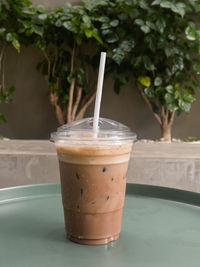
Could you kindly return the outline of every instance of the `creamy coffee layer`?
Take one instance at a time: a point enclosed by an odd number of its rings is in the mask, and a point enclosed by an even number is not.
[[[79,144],[78,142],[71,142],[67,141],[62,143],[60,142],[56,142],[56,147],[57,151],[62,152],[69,154],[74,154],[87,156],[96,155],[102,156],[109,155],[120,155],[130,153],[132,148],[132,143],[121,143],[117,144],[113,142],[113,145],[112,142],[108,144],[105,143],[101,144],[100,142],[95,144],[96,143],[90,142],[92,143],[85,143],[83,142]]]
[[[126,162],[129,160],[130,156],[130,154],[119,155],[115,156],[84,156],[68,154],[61,152],[58,151],[57,153],[58,155],[58,159],[63,162],[74,164],[87,165],[100,165],[104,164],[105,165],[112,164],[116,164]]]
[[[126,144],[104,145],[91,145],[89,146],[88,144],[84,145],[81,145],[66,143],[64,144],[56,144],[57,153],[58,155],[58,159],[63,162],[75,164],[87,164],[91,165],[110,164],[116,164],[126,162],[128,161],[130,157],[130,153],[132,148],[132,144]]]

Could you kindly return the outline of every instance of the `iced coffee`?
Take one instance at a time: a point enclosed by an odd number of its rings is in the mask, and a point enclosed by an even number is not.
[[[118,239],[121,228],[122,212],[124,201],[126,182],[126,175],[133,141],[137,137],[127,127],[111,120],[101,118],[100,122],[98,135],[94,137],[92,130],[92,117],[81,121],[77,121],[59,128],[57,132],[52,135],[52,138],[55,142],[59,161],[61,184],[63,206],[64,208],[65,222],[67,237],[71,240],[78,243],[95,245],[100,244],[105,244],[111,241]]]

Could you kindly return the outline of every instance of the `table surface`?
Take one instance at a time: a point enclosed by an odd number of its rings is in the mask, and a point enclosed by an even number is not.
[[[41,267],[45,266],[52,267],[79,267],[94,267],[126,267],[130,266],[139,267],[195,267],[200,265],[200,194],[184,191],[172,189],[138,185],[127,185],[127,191],[123,218],[122,231],[119,240],[106,245],[96,246],[86,246],[73,243],[67,240],[64,230],[64,220],[60,192],[60,186],[57,184],[50,184],[46,185],[40,185],[28,186],[4,189],[0,189],[0,267]]]

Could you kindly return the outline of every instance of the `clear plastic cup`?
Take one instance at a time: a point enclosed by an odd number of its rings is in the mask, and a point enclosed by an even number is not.
[[[58,128],[57,132],[51,134],[51,140],[55,142],[59,162],[61,183],[62,198],[64,210],[66,232],[69,239],[77,243],[93,245],[104,244],[118,239],[121,228],[122,211],[124,202],[126,183],[126,175],[133,142],[136,140],[136,134],[130,131],[130,129],[122,124],[109,119],[99,118],[99,130],[96,136],[93,132],[93,118],[87,118],[82,120],[72,122]]]

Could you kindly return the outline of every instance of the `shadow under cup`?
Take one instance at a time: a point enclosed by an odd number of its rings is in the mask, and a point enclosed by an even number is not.
[[[71,240],[78,243],[92,245],[105,244],[118,239],[121,229],[122,211],[124,203],[126,184],[126,176],[130,154],[132,147],[132,142],[125,144],[102,145],[100,146],[85,145],[81,146],[63,143],[61,144],[57,143],[56,146],[59,162],[60,171],[61,187],[67,237]]]

